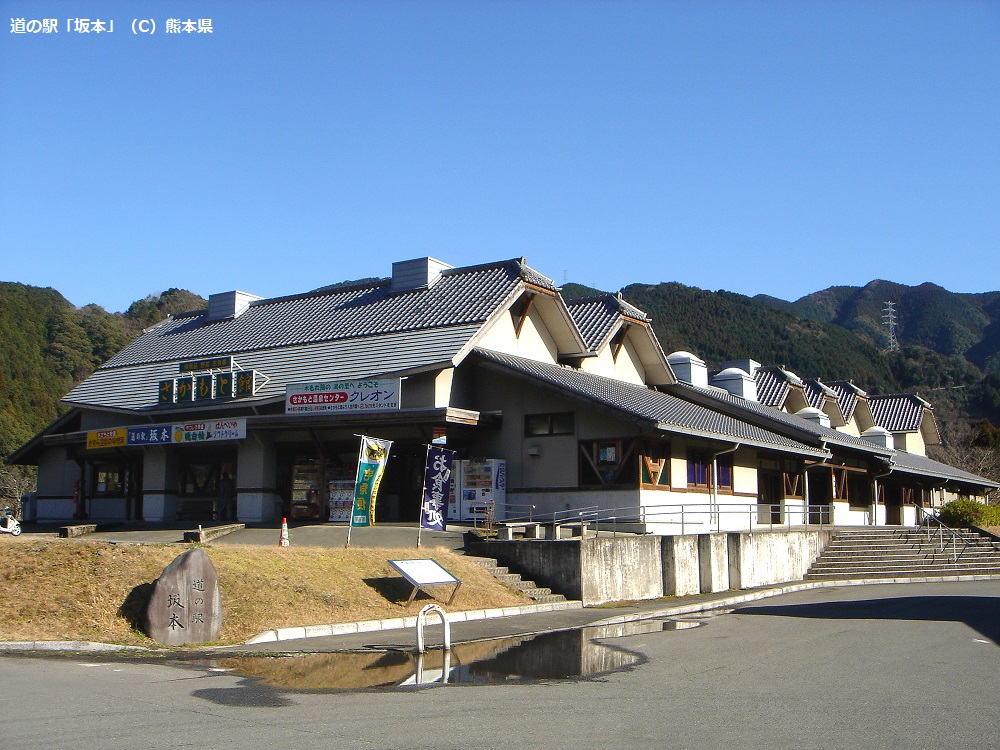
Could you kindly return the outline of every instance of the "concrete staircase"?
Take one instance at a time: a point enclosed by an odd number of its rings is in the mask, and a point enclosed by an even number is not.
[[[956,530],[956,544],[946,537],[944,550],[937,535],[933,533],[929,539],[926,530],[914,528],[865,528],[838,532],[810,568],[805,576],[806,580],[869,578],[928,577],[965,575],[1000,575],[1000,544],[972,531]]]
[[[523,580],[520,574],[511,572],[508,567],[499,565],[498,561],[494,558],[465,555],[468,559],[478,566],[484,568],[495,578],[506,584],[519,590],[537,603],[566,602],[566,598],[561,594],[553,593],[550,588],[540,587],[533,581]]]

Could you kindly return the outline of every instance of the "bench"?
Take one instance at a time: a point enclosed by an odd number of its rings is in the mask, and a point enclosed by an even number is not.
[[[563,539],[563,529],[567,529],[571,532],[571,537],[586,537],[586,533],[589,526],[588,522],[575,521],[573,522],[560,522],[552,524],[546,527],[546,539],[555,540]]]
[[[513,540],[516,532],[522,534],[525,538],[536,539],[543,539],[542,524],[535,522],[503,522],[498,526],[497,533],[497,540]]]

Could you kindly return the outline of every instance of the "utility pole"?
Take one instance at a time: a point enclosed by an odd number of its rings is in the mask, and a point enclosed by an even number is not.
[[[886,333],[888,341],[888,346],[887,351],[892,352],[898,352],[900,348],[898,340],[896,336],[896,316],[895,303],[890,301],[885,301],[882,313],[882,321],[886,328]]]

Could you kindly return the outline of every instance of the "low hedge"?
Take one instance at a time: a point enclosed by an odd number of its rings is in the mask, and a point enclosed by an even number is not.
[[[990,505],[968,499],[958,499],[945,504],[938,513],[938,518],[946,525],[950,527],[985,526],[1000,526],[1000,506]]]

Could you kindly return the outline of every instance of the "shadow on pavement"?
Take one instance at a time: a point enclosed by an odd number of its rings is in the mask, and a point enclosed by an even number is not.
[[[995,644],[1000,645],[1000,598],[976,596],[918,596],[880,599],[855,600],[842,602],[759,606],[748,606],[732,610],[736,614],[829,619],[864,619],[930,621],[951,621],[962,622],[980,633]]]

